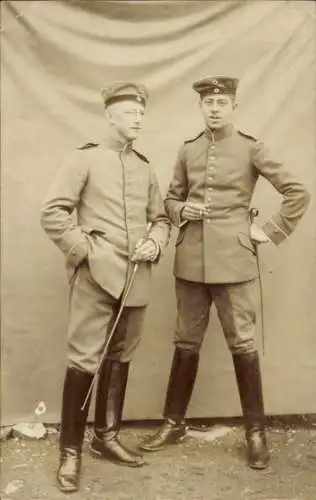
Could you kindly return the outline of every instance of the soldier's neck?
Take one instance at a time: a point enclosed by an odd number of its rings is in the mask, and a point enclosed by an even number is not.
[[[206,127],[205,132],[206,136],[213,142],[217,141],[230,136],[232,135],[233,128],[233,124],[230,123],[221,128],[213,129]]]
[[[128,151],[132,149],[133,141],[129,140],[125,137],[123,137],[114,127],[110,127],[112,128],[109,128],[104,139],[104,144],[109,148],[114,150],[118,152],[124,152]]]

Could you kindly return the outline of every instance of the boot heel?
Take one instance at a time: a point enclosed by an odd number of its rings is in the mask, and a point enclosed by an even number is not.
[[[120,442],[117,437],[112,438],[114,439],[100,441],[99,438],[95,445],[101,449],[97,449],[93,447],[93,443],[90,447],[90,451],[93,456],[98,459],[104,459],[112,462],[119,465],[130,467],[141,467],[146,464],[141,456],[128,449],[123,445]]]
[[[164,449],[168,445],[173,445],[178,444],[183,442],[187,436],[187,427],[173,423],[167,420],[158,431],[152,436],[139,445],[139,448],[144,451],[151,452],[158,451]]]
[[[102,459],[103,457],[102,453],[100,451],[96,450],[91,446],[89,447],[90,453],[93,457],[98,459]]]
[[[60,462],[56,477],[57,481],[57,486],[59,490],[65,493],[78,491],[79,487],[80,476],[81,460],[81,451],[79,450],[68,448],[62,450],[60,458]]]
[[[260,470],[264,469],[268,466],[269,462],[269,453],[267,447],[266,439],[264,431],[253,430],[255,431],[246,433],[246,437],[248,449],[248,463],[249,467],[253,469]]]

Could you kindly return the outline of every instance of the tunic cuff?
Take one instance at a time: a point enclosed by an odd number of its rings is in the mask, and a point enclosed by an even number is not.
[[[185,207],[185,204],[183,204],[183,206],[179,209],[178,214],[178,222],[177,227],[180,228],[186,224],[187,224],[188,220],[182,219],[182,212]]]
[[[288,236],[273,220],[269,220],[262,228],[262,229],[271,241],[276,245],[278,245],[285,240]]]
[[[81,243],[75,243],[70,249],[66,256],[66,259],[67,263],[76,267],[87,257],[88,253],[87,245],[85,243],[85,245]]]

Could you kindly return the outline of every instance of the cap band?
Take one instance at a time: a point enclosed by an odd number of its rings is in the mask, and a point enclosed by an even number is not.
[[[125,101],[127,100],[140,103],[141,104],[145,107],[146,106],[146,102],[145,98],[139,95],[131,94],[124,94],[120,95],[114,95],[108,98],[105,102],[105,107],[116,102]]]
[[[221,87],[213,87],[200,92],[200,97],[203,98],[207,95],[211,95],[224,94],[228,95],[235,96],[235,93],[234,89],[232,89],[225,87],[219,88]]]

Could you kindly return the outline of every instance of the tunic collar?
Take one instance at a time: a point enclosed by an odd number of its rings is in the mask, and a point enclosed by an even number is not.
[[[226,138],[231,136],[233,132],[233,124],[229,124],[219,129],[214,129],[206,128],[205,130],[205,134],[207,138],[213,142]]]
[[[109,134],[103,139],[102,143],[103,141],[104,146],[117,152],[123,153],[127,153],[131,151],[133,145],[133,141],[125,141],[120,137],[114,134]]]

